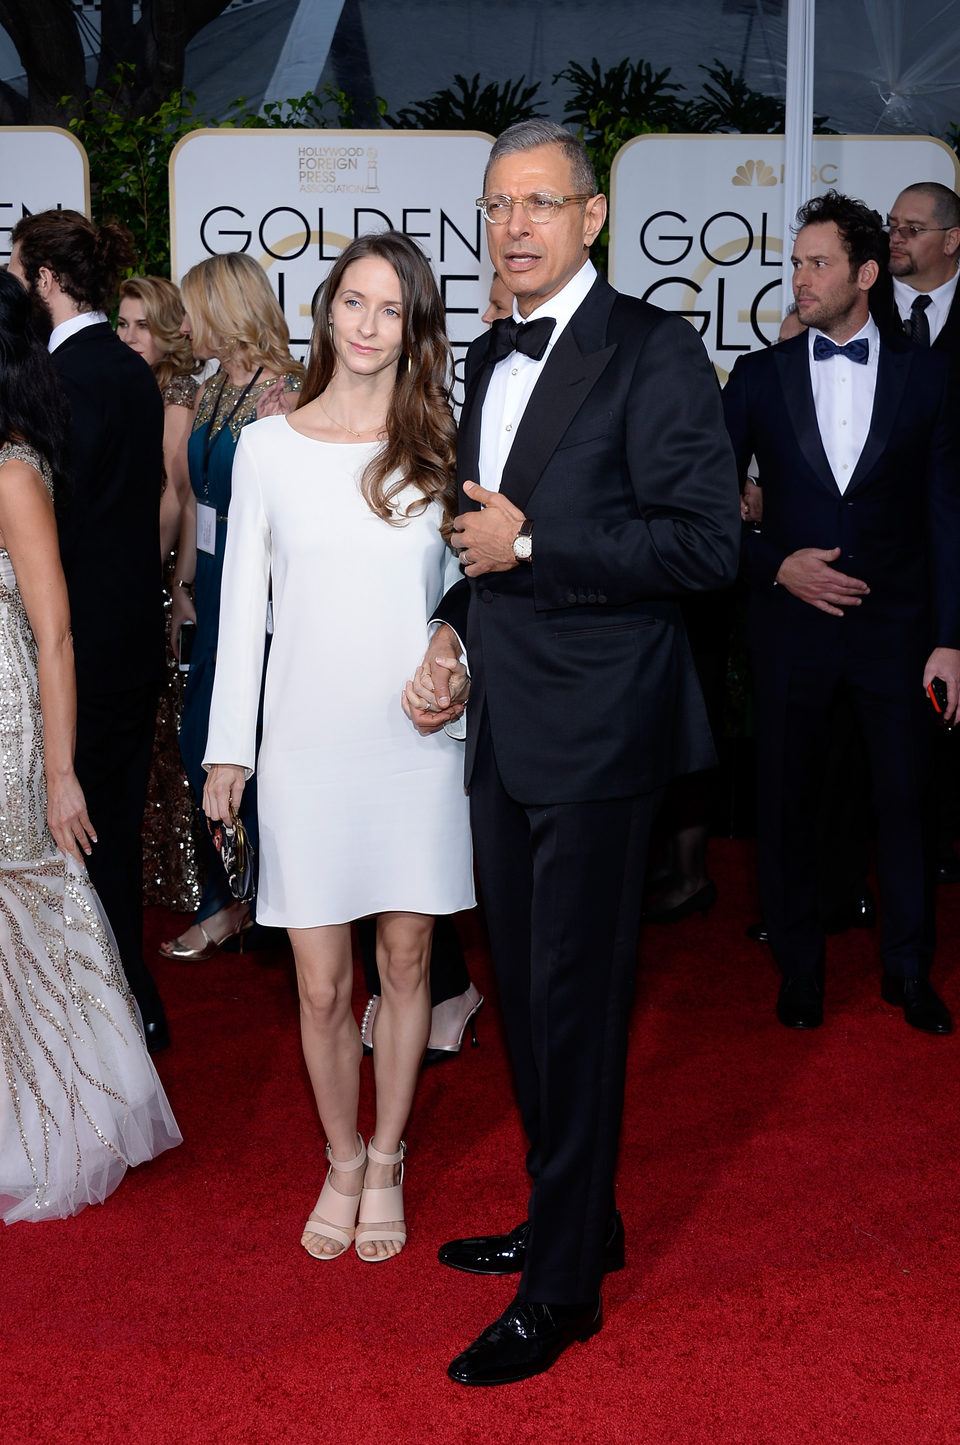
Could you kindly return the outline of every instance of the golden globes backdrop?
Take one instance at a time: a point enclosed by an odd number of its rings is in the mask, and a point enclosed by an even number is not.
[[[71,209],[90,215],[89,171],[86,153],[78,141],[67,131],[53,127],[11,127],[0,128],[0,264],[5,265],[10,259],[10,230],[25,215],[52,208]]]
[[[784,137],[739,135],[645,135],[627,142],[614,159],[611,180],[610,279],[617,288],[688,317],[697,329],[723,382],[739,354],[775,341],[782,314],[793,298],[781,295]],[[957,190],[960,173],[957,157],[943,142],[927,137],[814,136],[810,196],[833,188],[864,201],[885,215],[904,185],[933,179]]]
[[[414,132],[326,130],[211,130],[195,131],[179,142],[170,159],[172,276],[177,282],[189,267],[213,254],[243,250],[263,266],[285,313],[295,355],[304,356],[310,338],[312,297],[342,248],[357,235],[394,227],[417,241],[432,262],[447,310],[448,330],[460,376],[465,348],[481,331],[491,276],[480,214],[475,205],[492,139],[477,132]]]

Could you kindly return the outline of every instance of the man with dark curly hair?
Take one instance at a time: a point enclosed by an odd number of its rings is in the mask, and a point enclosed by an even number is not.
[[[945,721],[956,720],[960,687],[960,488],[946,359],[913,344],[890,324],[890,297],[876,305],[877,288],[888,281],[888,244],[880,216],[860,202],[830,191],[801,207],[793,255],[793,292],[804,335],[738,360],[725,390],[723,407],[741,472],[755,454],[763,482],[763,530],[744,539],[743,570],[750,588],[750,634],[755,681],[758,758],[758,866],[762,911],[783,977],[776,1011],[782,1024],[799,1029],[817,1027],[823,1020],[824,933],[816,908],[816,809],[832,705],[847,695],[859,716],[869,752],[877,826],[884,1001],[902,1007],[908,1024],[936,1035],[951,1032],[950,1014],[928,981],[934,942],[929,836],[928,687],[938,678]]]

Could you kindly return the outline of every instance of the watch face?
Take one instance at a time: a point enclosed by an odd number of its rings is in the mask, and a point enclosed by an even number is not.
[[[532,556],[532,540],[531,536],[519,535],[514,539],[513,548],[516,558],[520,561],[529,561]]]

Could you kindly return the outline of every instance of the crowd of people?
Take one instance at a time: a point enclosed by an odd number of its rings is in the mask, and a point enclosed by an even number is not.
[[[495,277],[484,332],[468,351],[463,412],[454,424],[444,308],[429,262],[413,240],[392,230],[349,242],[317,292],[307,367],[290,355],[288,327],[262,269],[244,253],[208,257],[181,280],[133,276],[126,234],[67,210],[27,216],[13,229],[10,268],[0,275],[0,641],[4,718],[0,780],[0,1089],[0,1210],[5,1221],[62,1217],[109,1194],[126,1169],[179,1142],[179,1133],[149,1055],[171,1043],[161,997],[143,954],[143,896],[194,917],[159,953],[192,963],[286,930],[297,970],[302,1046],[326,1143],[327,1174],[300,1241],[313,1259],[385,1262],[404,1249],[404,1135],[422,1062],[456,1054],[483,1000],[469,977],[451,915],[473,907],[476,871],[527,1141],[532,1190],[527,1217],[508,1233],[449,1241],[438,1257],[455,1270],[521,1276],[514,1301],[449,1367],[457,1383],[494,1386],[539,1373],[602,1326],[602,1276],[623,1265],[626,1235],[613,1190],[640,921],[674,923],[716,902],[706,858],[731,589],[739,570],[748,590],[758,758],[759,936],[780,965],[779,1022],[808,1030],[824,1021],[823,780],[832,746],[845,779],[865,739],[876,824],[884,998],[925,1033],[949,1034],[951,1015],[931,984],[935,880],[949,881],[955,814],[932,801],[956,795],[956,757],[946,733],[960,699],[960,483],[954,353],[960,202],[946,187],[920,182],[897,197],[887,223],[862,203],[830,191],[801,209],[794,246],[795,336],[738,361],[722,397],[699,339],[684,320],[612,289],[589,261],[607,211],[584,146],[560,126],[533,120],[510,128],[493,144],[480,200]],[[256,861],[253,893],[234,894],[212,837],[241,824]],[[864,899],[867,799],[832,841],[853,864],[850,898]],[[373,1053],[376,1114],[366,1138],[358,1110],[362,1053]],[[658,897],[644,901],[645,855],[659,814],[663,851]],[[359,1025],[351,1008],[355,923],[371,1000]]]

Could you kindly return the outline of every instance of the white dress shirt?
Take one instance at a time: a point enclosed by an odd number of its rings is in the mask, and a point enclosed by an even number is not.
[[[531,321],[544,317],[555,317],[556,325],[543,356],[539,361],[518,352],[512,352],[495,365],[483,402],[479,455],[479,482],[486,490],[499,491],[503,472],[517,430],[530,397],[545,363],[557,341],[594,284],[597,274],[592,262],[587,260],[566,285],[553,297],[524,318],[520,316],[515,298],[514,318],[521,321]]]
[[[104,313],[97,311],[88,311],[69,318],[56,326],[51,333],[48,343],[48,351],[52,353],[70,336],[91,325],[108,322],[108,318]]]
[[[840,354],[817,362],[813,356],[814,338],[821,334],[814,327],[809,328],[809,368],[818,425],[824,448],[840,493],[845,492],[856,466],[869,432],[875,396],[880,340],[878,328],[871,317],[852,340],[865,337],[870,345],[866,364],[857,363]]]
[[[946,321],[956,292],[960,272],[956,272],[950,280],[930,292],[924,293],[915,289],[898,277],[893,278],[894,298],[902,321],[909,322],[913,304],[918,295],[925,294],[929,296],[931,304],[926,308],[924,313],[928,321],[931,344],[935,341]]]

